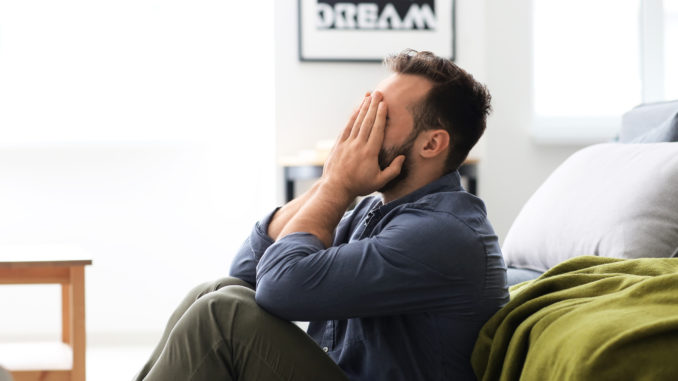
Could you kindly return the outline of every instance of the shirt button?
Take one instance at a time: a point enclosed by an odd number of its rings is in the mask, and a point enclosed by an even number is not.
[[[323,351],[327,353],[329,350],[329,349],[330,348],[326,347],[321,348],[323,349]]]

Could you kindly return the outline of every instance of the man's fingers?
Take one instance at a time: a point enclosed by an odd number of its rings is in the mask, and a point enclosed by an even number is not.
[[[388,108],[385,102],[381,101],[379,104],[376,112],[376,116],[375,121],[368,139],[368,144],[373,145],[380,148],[382,144],[384,138],[384,134],[386,123],[386,117],[388,112]]]
[[[379,179],[382,186],[386,184],[400,173],[405,159],[405,155],[399,155],[379,174]]]
[[[370,104],[372,97],[368,95],[364,100],[361,106],[358,116],[354,122],[353,127],[351,133],[351,137],[356,137],[358,134]]]
[[[369,138],[371,132],[374,125],[378,107],[383,97],[380,92],[375,92],[371,98],[372,98],[367,112],[360,128],[359,134],[359,138],[365,141]]]
[[[361,107],[357,107],[353,112],[339,139],[339,141],[343,141],[347,139],[350,135],[358,115],[361,109]],[[364,99],[363,102],[364,104]]]

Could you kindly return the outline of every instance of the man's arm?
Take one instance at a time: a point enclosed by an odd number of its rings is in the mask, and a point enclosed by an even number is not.
[[[283,236],[282,232],[307,204],[314,204],[309,206],[312,216],[318,208],[322,209],[328,194],[334,191],[328,184],[328,173],[337,178],[334,157],[340,154],[344,155],[343,148],[341,153],[337,153],[337,149],[341,147],[350,137],[353,126],[364,119],[370,105],[368,92],[360,107],[355,110],[346,128],[333,148],[325,165],[322,177],[306,192],[275,211],[256,224],[250,236],[244,243],[231,264],[230,275],[244,280],[254,285],[256,274],[256,268],[263,253],[273,242]],[[325,240],[327,245],[331,244],[333,230],[350,203],[354,199],[344,195],[338,195],[329,197],[329,203],[319,218],[326,219],[325,214],[329,215],[330,221],[323,224],[325,233]],[[316,224],[315,218],[308,219],[305,212],[300,215],[297,223],[302,222],[301,228]],[[287,234],[301,227],[297,226],[287,230]],[[374,108],[372,113],[376,113]]]
[[[384,171],[379,167],[378,155],[383,143],[387,109],[380,92],[376,92],[370,96],[367,96],[359,109],[355,111],[336,143],[325,165],[323,176],[318,182],[314,190],[303,205],[299,205],[297,212],[291,216],[278,235],[276,240],[295,232],[305,232],[314,235],[327,247],[331,246],[333,232],[345,211],[355,197],[372,193],[399,174],[405,156],[398,156]]]
[[[229,275],[240,279],[249,283],[254,286],[256,281],[256,268],[262,255],[267,248],[272,245],[274,241],[266,234],[266,229],[275,211],[273,211],[255,224],[249,235],[243,243],[233,259],[230,268]]]
[[[334,146],[326,162],[323,174],[320,180],[315,182],[310,190],[287,204],[276,213],[268,229],[268,234],[272,239],[276,240],[281,237],[281,233],[288,223],[310,199],[315,196],[319,188],[323,187],[324,180],[326,180],[328,172],[328,166],[331,166],[332,157],[335,155],[335,151],[344,136],[340,136]],[[370,104],[367,101],[372,93],[367,92],[360,106],[354,112],[347,126],[353,126],[363,106]],[[343,214],[350,204],[355,198],[351,198],[347,203],[343,202],[335,208],[342,211],[338,213]]]
[[[315,185],[305,193],[270,213],[261,220],[256,223],[248,238],[244,241],[231,263],[229,275],[241,279],[255,286],[256,270],[259,260],[267,248],[272,244],[279,234],[281,230],[291,217],[295,215],[303,204],[314,194],[317,184],[313,184]]]
[[[300,196],[287,203],[276,212],[268,226],[267,235],[276,241],[282,230],[292,217],[294,217],[301,208],[316,192],[320,185],[320,181],[316,181],[309,190]]]
[[[484,241],[489,246],[495,243],[495,236],[478,234],[462,221],[446,212],[432,212],[416,208],[405,208],[388,221],[388,225],[376,235],[327,248],[313,235],[306,233],[294,233],[280,239],[269,248],[257,267],[256,301],[262,308],[286,320],[314,321],[376,316],[413,314],[427,312],[451,313],[473,318],[480,291],[486,282],[486,262],[489,258]],[[497,287],[504,287],[504,280],[493,283]],[[491,256],[502,256],[498,248]]]

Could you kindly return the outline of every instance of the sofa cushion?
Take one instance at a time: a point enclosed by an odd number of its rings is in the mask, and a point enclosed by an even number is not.
[[[582,255],[594,255],[619,258],[664,257],[675,255],[678,248],[678,143],[622,144],[608,143],[588,147],[576,152],[557,168],[526,203],[514,222],[507,235],[502,249],[508,266],[544,271],[567,259]]]
[[[664,142],[671,142],[678,141],[678,100],[675,101],[651,103],[638,106],[623,115],[622,122],[622,127],[619,136],[619,141],[623,143],[641,143]]]

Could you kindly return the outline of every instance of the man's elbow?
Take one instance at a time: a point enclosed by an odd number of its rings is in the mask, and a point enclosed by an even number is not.
[[[266,276],[258,281],[255,294],[255,300],[259,306],[268,312],[282,319],[292,321],[305,320],[299,316],[304,314],[295,303],[298,299],[294,297],[295,294],[279,282],[269,280]]]

